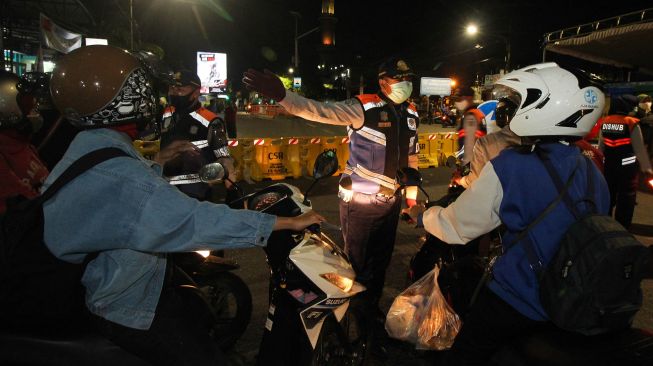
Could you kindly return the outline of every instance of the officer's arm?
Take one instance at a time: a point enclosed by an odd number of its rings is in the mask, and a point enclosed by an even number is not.
[[[285,97],[279,103],[290,113],[305,119],[326,124],[345,126],[351,126],[356,129],[363,126],[364,118],[364,111],[362,105],[358,100],[354,98],[339,102],[329,103],[325,103],[305,98],[287,89]]]
[[[639,124],[638,124],[633,127],[631,134],[631,142],[642,172],[653,173],[647,151],[644,143],[642,133]]]

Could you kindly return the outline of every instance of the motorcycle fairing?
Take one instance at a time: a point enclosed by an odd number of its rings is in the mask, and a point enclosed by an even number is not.
[[[315,348],[326,316],[333,312],[337,320],[340,321],[343,317],[347,310],[349,305],[349,298],[333,299],[326,298],[320,302],[303,310],[300,314],[301,320],[312,347],[314,350]]]
[[[325,298],[303,310],[300,315],[304,328],[313,348],[315,348],[326,316],[333,312],[338,322],[342,319],[347,310],[349,303],[349,298],[366,289],[361,284],[354,282],[350,290],[346,292],[320,276],[325,273],[334,273],[353,280],[356,274],[346,256],[324,233],[319,236],[307,232],[299,244],[290,251],[289,257],[296,267],[325,294]]]

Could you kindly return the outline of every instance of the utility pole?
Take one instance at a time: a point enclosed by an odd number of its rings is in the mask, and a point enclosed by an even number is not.
[[[129,0],[130,12],[130,50],[133,51],[134,49],[134,38],[133,27],[134,23],[133,12],[133,0]]]
[[[298,42],[302,38],[316,31],[320,30],[320,27],[314,28],[298,36],[298,19],[301,18],[301,14],[295,11],[290,11],[291,15],[295,18],[295,26],[294,49],[294,59],[293,61],[294,69],[298,71],[299,65]]]

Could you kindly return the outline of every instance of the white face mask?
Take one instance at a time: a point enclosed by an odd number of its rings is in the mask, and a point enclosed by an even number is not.
[[[400,81],[400,82],[390,85],[391,89],[390,93],[386,95],[391,101],[397,104],[402,103],[408,99],[412,93],[413,87],[412,82],[408,81]]]
[[[639,108],[647,112],[651,111],[652,103],[653,102],[645,102],[643,103],[639,103]]]

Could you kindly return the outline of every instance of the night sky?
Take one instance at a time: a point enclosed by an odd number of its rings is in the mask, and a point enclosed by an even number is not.
[[[336,29],[336,44],[338,57],[341,63],[373,71],[386,56],[402,55],[421,76],[455,77],[469,85],[477,73],[481,76],[497,71],[502,64],[505,46],[498,38],[490,37],[472,40],[464,36],[464,27],[470,20],[479,25],[481,33],[494,32],[509,38],[512,50],[512,67],[523,66],[541,61],[541,41],[544,33],[645,8],[644,1],[444,1],[440,0],[424,1],[403,0],[399,1],[375,1],[335,0],[335,11],[338,22]],[[228,72],[235,89],[239,88],[242,71],[249,67],[270,69],[280,74],[289,68],[294,50],[294,19],[289,12],[293,9],[302,15],[299,25],[299,34],[317,26],[321,8],[321,0],[134,0],[135,14],[138,24],[138,36],[143,40],[159,44],[166,50],[166,62],[175,65],[183,64],[194,69],[195,51],[227,52],[228,56]],[[299,48],[301,64],[300,71],[305,74],[317,66],[318,58],[319,32],[300,40]],[[103,4],[119,3],[126,7],[126,0],[108,0]],[[485,46],[480,52],[473,47],[477,42]]]

